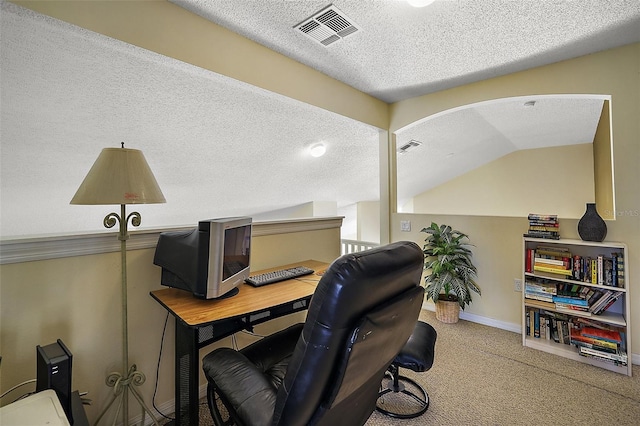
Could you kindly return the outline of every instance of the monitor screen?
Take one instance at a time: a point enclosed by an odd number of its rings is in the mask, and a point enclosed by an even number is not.
[[[236,274],[249,267],[249,253],[251,233],[251,226],[245,226],[229,228],[224,230],[224,244],[223,267],[223,272],[222,281],[227,280]]]

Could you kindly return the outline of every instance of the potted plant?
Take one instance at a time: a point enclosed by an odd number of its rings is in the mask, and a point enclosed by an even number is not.
[[[446,323],[454,323],[458,321],[459,311],[472,301],[471,291],[481,295],[481,291],[474,279],[477,275],[477,270],[471,261],[472,254],[468,240],[468,236],[460,231],[454,230],[448,225],[438,225],[432,222],[430,227],[424,228],[420,231],[427,233],[423,250],[425,257],[425,268],[428,272],[425,278],[427,299],[432,299],[436,308],[436,319]]]

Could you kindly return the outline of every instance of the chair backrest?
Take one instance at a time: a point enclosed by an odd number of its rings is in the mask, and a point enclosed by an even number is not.
[[[283,383],[278,392],[273,420],[273,425],[364,424],[374,409],[380,384],[386,370],[408,339],[416,323],[423,300],[424,291],[420,284],[424,258],[421,248],[412,242],[397,242],[363,252],[344,255],[332,263],[320,281],[311,301],[302,334],[290,361]]]

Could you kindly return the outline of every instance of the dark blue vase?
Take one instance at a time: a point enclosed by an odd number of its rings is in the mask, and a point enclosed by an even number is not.
[[[578,233],[581,239],[585,241],[594,241],[599,242],[603,241],[606,235],[607,231],[606,223],[605,222],[598,213],[596,207],[595,203],[586,203],[586,211],[578,223]]]

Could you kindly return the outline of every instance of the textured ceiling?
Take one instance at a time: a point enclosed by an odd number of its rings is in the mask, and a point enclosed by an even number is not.
[[[444,89],[640,41],[640,0],[439,0],[425,8],[414,8],[402,0],[170,0],[175,3],[216,23],[387,102],[393,102]],[[313,42],[292,27],[324,8],[332,3],[359,27],[360,31],[326,47]]]
[[[67,205],[102,147],[125,145],[143,150],[167,199],[167,205],[140,205],[144,227],[186,225],[207,217],[243,214],[253,215],[315,201],[334,201],[340,207],[379,198],[378,129],[77,27],[2,1],[0,18],[1,94],[1,207],[0,236],[100,230],[105,207]],[[640,1],[566,1],[438,1],[425,9],[414,9],[397,0],[335,1],[335,5],[359,25],[362,31],[325,49],[294,31],[292,27],[329,3],[319,1],[270,0],[181,1],[176,3],[378,98],[392,101],[640,40]],[[539,99],[534,112],[522,110],[523,99],[480,105],[423,120],[398,131],[398,143],[418,138],[424,145],[399,160],[399,196],[404,199],[513,150],[539,147],[541,139],[553,145],[553,140],[533,130],[562,128],[563,143],[585,143],[592,139],[602,99]],[[443,164],[443,172],[436,180],[420,163],[421,154]],[[306,149],[320,140],[328,145],[327,155],[319,159],[309,158]],[[456,167],[445,167],[448,154],[456,153]],[[461,162],[463,152],[483,152]]]

